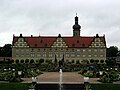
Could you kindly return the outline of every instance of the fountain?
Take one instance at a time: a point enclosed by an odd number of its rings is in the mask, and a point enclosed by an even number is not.
[[[63,73],[61,68],[59,72],[60,73],[60,77],[59,81],[60,79],[59,84],[59,90],[62,90],[63,86],[62,85],[62,75]]]
[[[85,85],[82,83],[77,82],[79,83],[71,82],[63,82],[63,72],[61,68],[60,67],[59,72],[56,72],[56,75],[59,75],[57,76],[58,80],[57,78],[58,82],[41,82],[36,84],[35,89],[36,90],[84,90]],[[64,72],[64,73],[64,81],[67,79],[65,79],[66,75],[65,73],[67,72]],[[51,75],[50,78],[51,80]],[[56,80],[56,77],[55,78]]]

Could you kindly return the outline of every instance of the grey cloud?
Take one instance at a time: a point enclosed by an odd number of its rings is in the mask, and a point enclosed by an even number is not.
[[[3,35],[0,39],[0,40],[5,39],[5,43],[11,43],[12,39],[12,34],[18,35],[23,32],[23,35],[31,35],[31,34],[35,35],[39,35],[39,33],[42,35],[58,35],[60,32],[63,36],[68,35],[72,35],[72,25],[74,24],[74,20],[75,14],[77,11],[79,19],[79,24],[82,26],[81,31],[81,35],[96,35],[94,34],[98,33],[101,35],[105,34],[106,35],[107,43],[108,46],[113,45],[113,44],[120,47],[119,35],[118,32],[120,29],[120,21],[119,23],[120,17],[120,12],[119,7],[120,9],[120,1],[118,0],[0,0],[0,36]],[[6,38],[5,35],[9,35]],[[3,41],[1,44],[0,45],[3,45]],[[10,39],[7,38],[9,37]]]

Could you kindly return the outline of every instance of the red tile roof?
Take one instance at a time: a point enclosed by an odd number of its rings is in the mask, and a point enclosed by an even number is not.
[[[53,36],[55,37],[49,36],[42,36],[32,37],[34,36],[29,37],[25,37],[23,36],[24,39],[28,44],[31,48],[48,48],[46,47],[50,48],[56,40],[58,37],[57,37]],[[61,37],[64,41],[65,43],[66,41],[67,46],[72,48],[73,47],[79,48],[82,47],[80,48],[85,47],[83,48],[88,47],[90,47],[88,46],[92,44],[91,43],[94,39],[95,37],[82,36],[78,37],[79,36],[75,37],[71,36],[72,37]],[[104,36],[100,36],[102,37],[99,37],[104,44],[106,45],[105,37]],[[19,37],[15,36],[13,38],[13,45],[14,45],[16,41],[17,41]]]

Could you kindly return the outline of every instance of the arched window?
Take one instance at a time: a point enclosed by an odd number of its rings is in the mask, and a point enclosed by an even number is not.
[[[91,58],[90,63],[94,63],[94,61],[96,60],[92,59]]]
[[[20,59],[20,63],[24,63],[24,62],[23,58],[21,61]]]
[[[31,58],[30,63],[34,63],[34,60],[32,59]]]
[[[26,58],[25,63],[29,63],[29,59],[27,59]]]
[[[100,60],[100,63],[104,63],[104,60]]]
[[[15,63],[19,63],[19,59],[17,59],[16,58]]]

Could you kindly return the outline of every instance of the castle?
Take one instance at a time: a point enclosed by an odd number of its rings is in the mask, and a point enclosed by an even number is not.
[[[12,59],[13,59],[15,63],[30,63],[28,62],[34,63],[38,63],[40,59],[44,60],[44,63],[47,60],[53,62],[56,60],[58,61],[63,60],[66,62],[76,62],[76,61],[81,63],[85,61],[92,63],[96,61],[98,63],[105,63],[106,57],[106,43],[105,36],[100,36],[97,34],[94,36],[82,36],[80,35],[81,27],[78,22],[78,18],[76,15],[75,19],[75,23],[73,26],[73,36],[64,36],[64,37],[60,34],[57,36],[32,36],[34,35],[28,36],[23,36],[21,33],[20,36],[13,36],[12,49]]]

